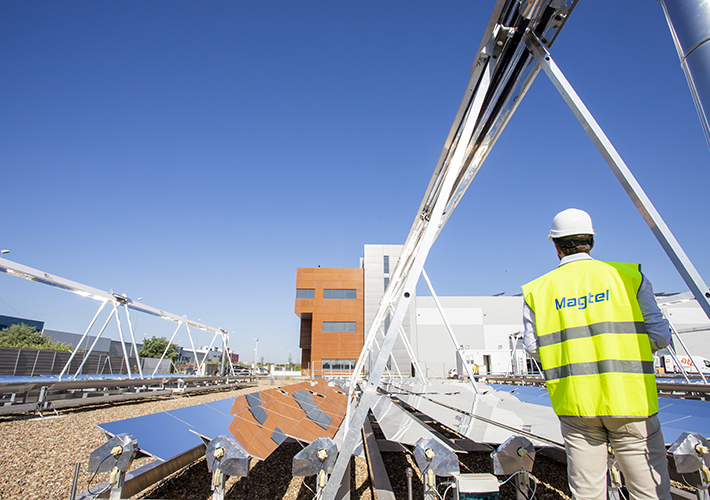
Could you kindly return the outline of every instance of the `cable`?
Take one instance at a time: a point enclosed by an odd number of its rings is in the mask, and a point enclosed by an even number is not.
[[[526,492],[525,492],[514,483],[511,483],[511,486],[515,488],[518,492],[528,500],[531,500],[532,497],[529,497]]]
[[[308,485],[306,481],[306,478],[304,477],[302,484],[304,486],[310,491],[314,494],[314,500],[316,495],[318,494],[311,488]],[[316,480],[317,482],[317,479]]]
[[[113,455],[109,454],[104,457],[96,468],[96,471],[87,483],[87,492],[95,497],[96,497],[111,488],[110,484],[105,488],[97,493],[92,492],[90,488],[91,482],[95,479],[99,472],[98,472],[101,466],[107,458],[113,457]]]
[[[0,299],[0,302],[4,303],[4,304],[17,313],[20,317],[24,317],[24,315],[18,311],[17,310],[2,299]]]
[[[535,485],[532,492],[529,497],[522,491],[513,482],[511,485],[522,494],[529,500],[533,499],[536,493],[537,487],[539,480],[534,476],[530,473],[524,470],[521,470],[516,472],[510,476],[504,481],[498,485],[501,486],[505,484],[519,474],[523,473],[528,475],[528,477],[532,478]]]
[[[441,495],[442,500],[445,500],[446,495],[449,490],[450,489],[455,486],[456,483],[455,482],[451,482],[447,487],[442,496]]]

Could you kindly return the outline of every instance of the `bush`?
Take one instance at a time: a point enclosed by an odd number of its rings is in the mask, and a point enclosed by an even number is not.
[[[153,337],[145,340],[139,352],[139,356],[143,357],[159,359],[162,355],[168,345],[168,339],[164,337]],[[164,358],[171,360],[172,362],[176,362],[179,356],[177,352],[177,346],[171,342]]]
[[[48,337],[42,332],[37,331],[34,327],[22,323],[13,325],[0,331],[0,347],[28,348],[45,350],[66,351],[73,351],[72,346],[66,343],[56,341],[52,338]]]

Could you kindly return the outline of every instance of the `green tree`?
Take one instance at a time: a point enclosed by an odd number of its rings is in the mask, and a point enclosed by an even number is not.
[[[164,337],[153,337],[145,340],[139,352],[140,357],[160,359],[168,344],[168,340]],[[177,346],[171,342],[167,352],[165,358],[174,362],[178,359]]]
[[[37,331],[35,327],[23,323],[12,325],[0,331],[0,347],[5,347],[26,348],[47,350],[66,351],[72,351],[72,346],[66,343],[56,341],[51,338],[46,336],[43,332]]]

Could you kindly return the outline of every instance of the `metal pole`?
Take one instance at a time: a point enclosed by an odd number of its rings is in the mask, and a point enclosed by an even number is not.
[[[115,306],[111,312],[108,317],[105,321],[101,329],[95,338],[86,356],[83,360],[74,376],[75,379],[79,373],[80,374],[86,361],[88,357],[92,352],[98,341],[105,330],[113,315],[117,312]]]
[[[411,303],[428,254],[441,227],[439,223],[444,221],[444,211],[456,184],[457,178],[462,169],[467,156],[467,147],[475,129],[475,123],[483,103],[485,91],[490,81],[490,71],[484,71],[481,83],[463,124],[458,143],[452,154],[438,194],[431,210],[410,233],[413,240],[406,256],[400,254],[399,267],[404,258],[409,261],[405,264],[408,268],[399,283],[391,281],[377,314],[373,326],[381,324],[390,304],[396,303],[395,313],[371,373],[363,389],[360,401],[347,428],[343,444],[335,464],[330,481],[324,490],[324,500],[335,500],[336,493],[353,451],[358,442],[358,434],[370,409],[377,397],[377,390],[389,356],[393,348],[398,330]],[[386,298],[390,299],[385,303]]]
[[[144,378],[142,370],[141,362],[138,351],[134,334],[132,325],[131,324],[129,312],[127,304],[123,304],[127,320],[129,331],[132,341],[133,348],[135,352],[135,357],[137,361],[137,364],[140,377],[142,379]]]
[[[432,294],[432,297],[443,320],[448,333],[454,345],[457,354],[460,359],[469,378],[469,380],[476,394],[480,394],[470,368],[466,362],[465,357],[463,354],[463,348],[459,343],[447,318],[436,293],[426,272],[423,268],[422,270],[422,274]]]
[[[411,361],[414,365],[417,376],[422,383],[426,382],[426,379],[422,376],[420,367],[410,343],[405,332],[404,328],[400,325],[399,331],[399,335],[404,345],[406,351]],[[393,314],[394,310],[390,304],[389,314]]]
[[[413,500],[413,489],[412,485],[413,469],[409,466],[406,470],[407,483],[408,493],[408,500]]]
[[[76,493],[81,465],[80,461],[75,464],[75,469],[71,488],[70,493],[69,500],[74,500],[76,496]]]
[[[188,336],[193,352],[194,355],[196,368],[199,370],[199,362],[194,342],[191,333],[191,331],[188,324],[186,323],[185,323],[187,331],[188,331]]]
[[[210,352],[215,340],[216,340],[218,333],[215,333],[213,337],[203,358],[201,366],[201,372],[203,376],[204,374],[204,369],[209,353]]]
[[[99,315],[105,306],[107,301],[102,301],[100,306],[90,323],[88,327],[75,348],[67,362],[60,373],[57,379],[61,380],[63,376],[69,368],[82,343],[95,323]]]
[[[230,371],[231,375],[235,376],[234,366],[232,362],[231,354],[230,353],[229,359],[229,363]],[[226,344],[225,345],[225,350],[227,350],[229,346],[229,334],[225,333]]]
[[[672,358],[684,377],[687,383],[691,383],[689,378],[685,370],[677,356],[675,350],[672,346],[673,345],[671,345],[667,346],[667,348],[670,353]]]
[[[406,332],[404,330],[401,326],[399,332],[401,339],[402,339],[411,361],[415,368],[416,375],[420,382],[426,383],[426,379],[423,375],[419,364],[416,358],[412,348],[406,336]]]
[[[691,365],[695,367],[699,374],[705,384],[707,384],[707,380],[703,374],[701,369],[696,363],[688,349],[685,344],[682,340],[677,330],[670,319],[667,309],[667,304],[660,306],[664,316],[668,321],[673,335],[677,340],[690,359]]]
[[[710,293],[707,286],[633,175],[591,114],[551,57],[549,52],[534,34],[528,30],[524,38],[527,47],[550,79],[592,140],[635,205],[704,311],[710,319]]]
[[[132,378],[132,374],[130,366],[130,362],[128,354],[126,350],[124,339],[121,326],[120,317],[117,311],[117,306],[118,305],[114,304],[114,309],[113,311],[116,317],[118,328],[119,336],[125,363],[126,363],[127,371],[129,378]]]
[[[224,334],[222,334],[222,343],[223,347],[222,352],[221,366],[220,371],[221,369],[220,375],[224,375],[225,373],[225,368],[224,370],[225,364],[225,359],[227,354],[226,351],[226,346],[225,341]]]
[[[155,376],[156,372],[158,369],[163,359],[164,359],[175,336],[180,327],[183,323],[179,322],[173,334],[168,342],[166,347],[158,363],[154,369],[151,375]]]
[[[37,363],[41,350],[39,349],[38,348],[36,354],[35,358],[31,372],[30,376],[34,376],[34,372],[36,368]]]

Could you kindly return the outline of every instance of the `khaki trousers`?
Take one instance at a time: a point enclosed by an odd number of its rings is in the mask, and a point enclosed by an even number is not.
[[[646,418],[597,418],[559,417],[568,459],[568,479],[573,498],[577,500],[605,500],[607,496],[607,442],[611,445],[618,463],[618,468],[622,471],[625,484],[632,500],[670,500],[670,483],[667,464],[665,445],[657,415]]]

